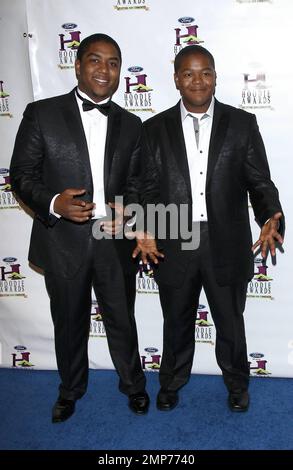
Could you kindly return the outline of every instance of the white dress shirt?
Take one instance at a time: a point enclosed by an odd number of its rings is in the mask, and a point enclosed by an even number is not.
[[[104,158],[107,131],[108,117],[104,115],[97,109],[93,109],[89,111],[83,111],[82,105],[82,101],[76,94],[76,98],[80,113],[88,148],[93,184],[93,201],[96,205],[93,218],[100,218],[106,216],[104,189]],[[54,213],[54,203],[58,193],[53,198],[50,205],[50,213],[58,217],[61,215]],[[84,93],[78,89],[78,93],[84,98],[94,103],[95,102]],[[101,104],[106,103],[109,99],[108,98],[98,103]]]
[[[180,104],[182,125],[187,155],[190,176],[192,195],[192,212],[193,222],[207,221],[206,194],[206,184],[207,168],[209,147],[214,111],[214,96],[206,113],[190,113],[185,107],[182,100]],[[193,122],[193,118],[191,116],[198,118],[199,130],[199,144],[197,148]]]

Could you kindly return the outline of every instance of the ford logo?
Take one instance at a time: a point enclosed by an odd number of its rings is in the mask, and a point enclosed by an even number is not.
[[[158,349],[153,347],[149,347],[144,349],[146,352],[153,353],[158,352]]]
[[[260,353],[252,353],[250,354],[249,355],[249,356],[256,359],[256,358],[260,358],[264,357],[264,354]]]
[[[19,351],[28,349],[24,346],[18,345],[14,347],[14,349]]]
[[[3,258],[3,261],[7,263],[11,263],[16,261],[17,259],[18,258],[10,257],[5,257],[7,258]]]
[[[206,308],[205,305],[201,304],[199,304],[198,307],[198,309],[201,309]]]
[[[73,29],[77,27],[77,24],[73,23],[66,23],[62,25],[62,28],[68,30]]]
[[[5,174],[9,173],[9,170],[5,168],[0,168],[0,174]]]
[[[178,22],[183,23],[181,24],[192,23],[194,20],[194,18],[190,17],[182,17],[178,19]]]
[[[129,67],[128,70],[130,72],[136,72],[134,73],[140,72],[144,69],[143,68],[139,66],[131,66],[133,67]]]

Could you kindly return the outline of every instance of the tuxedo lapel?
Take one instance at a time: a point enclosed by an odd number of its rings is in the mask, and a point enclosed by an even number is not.
[[[225,139],[228,127],[229,120],[229,116],[226,110],[224,105],[215,100],[214,114],[210,140],[208,159],[207,177],[206,184],[208,184],[212,175],[214,169],[222,146]]]
[[[112,101],[110,111],[108,118],[108,123],[106,141],[105,149],[104,166],[104,185],[106,198],[107,200],[107,188],[108,186],[114,152],[117,146],[118,140],[120,134],[121,126],[121,116],[122,114],[118,107],[117,109],[115,105]]]
[[[171,148],[173,153],[179,169],[183,176],[185,180],[188,192],[191,196],[191,186],[189,170],[185,143],[181,119],[180,106],[180,101],[175,107],[171,108],[166,118],[166,125]]]
[[[77,149],[77,158],[81,161],[85,169],[86,177],[90,182],[92,187],[92,178],[89,154],[86,139],[80,114],[75,96],[75,92],[74,90],[67,95],[68,100],[63,104],[62,109],[63,115],[71,137],[76,145]],[[117,146],[121,125],[121,113],[118,107],[112,102],[108,119],[107,133],[106,138],[104,162],[104,180],[105,196],[107,193],[107,189],[114,151]]]
[[[90,162],[88,148],[81,118],[78,106],[76,100],[75,96],[75,92],[73,89],[67,96],[68,99],[64,103],[62,107],[61,107],[66,125],[69,131],[69,136],[74,142],[77,148],[77,152],[76,157],[72,155],[72,159],[77,160],[82,163],[83,168],[84,166],[86,179],[90,181],[92,186],[92,180]]]

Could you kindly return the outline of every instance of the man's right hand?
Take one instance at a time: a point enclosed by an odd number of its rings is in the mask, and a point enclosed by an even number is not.
[[[77,198],[77,196],[81,196],[86,193],[86,189],[77,189],[71,188],[67,189],[57,196],[54,202],[54,212],[55,212],[65,218],[74,222],[85,222],[91,218],[93,214],[93,210],[95,206],[93,202],[86,202]]]

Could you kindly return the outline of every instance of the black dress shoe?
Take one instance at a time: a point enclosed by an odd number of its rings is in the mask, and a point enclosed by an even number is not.
[[[145,392],[138,392],[138,393],[130,395],[129,396],[129,402],[128,404],[130,409],[135,413],[140,415],[142,414],[146,414],[148,411],[150,401],[149,398],[148,394]]]
[[[242,390],[244,391],[229,392],[228,401],[229,406],[231,410],[231,411],[238,412],[244,412],[248,410],[249,406],[249,395],[247,390]]]
[[[171,410],[177,406],[179,399],[177,391],[169,391],[162,389],[160,389],[160,390],[157,397],[157,408],[162,411],[167,411]]]
[[[59,396],[52,410],[52,421],[53,423],[62,422],[66,420],[74,413],[75,409],[75,401],[73,400],[66,400]]]

